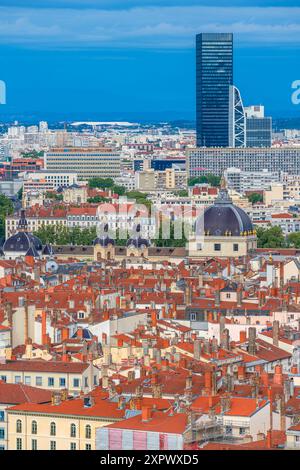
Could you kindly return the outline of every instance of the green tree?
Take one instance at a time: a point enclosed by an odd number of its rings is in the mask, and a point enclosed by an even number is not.
[[[216,175],[210,174],[206,174],[208,175],[204,175],[197,177],[193,177],[188,180],[188,186],[194,186],[197,184],[210,184],[211,186],[218,187],[220,186],[221,178],[221,177]]]
[[[289,247],[298,248],[296,249],[300,248],[300,232],[295,232],[290,234],[289,234],[287,238],[287,243]]]
[[[112,188],[114,186],[114,182],[112,178],[93,178],[88,181],[89,188],[93,188],[108,189]]]
[[[99,203],[108,202],[108,199],[103,197],[104,196],[97,195],[96,196],[88,198],[87,201],[90,203]]]
[[[263,202],[263,196],[261,194],[257,193],[253,193],[248,196],[249,203],[250,201],[253,205],[257,203],[258,202]]]
[[[257,243],[259,248],[278,248],[283,247],[286,245],[284,236],[281,228],[276,226],[275,227],[265,228],[260,228],[262,227],[257,228]]]
[[[23,194],[23,187],[21,187],[17,193],[17,196],[19,200],[22,200]]]
[[[186,190],[179,190],[177,193],[179,197],[187,197],[188,195],[188,191]]]
[[[120,185],[114,185],[112,189],[113,193],[120,195],[118,196],[123,196],[125,194],[126,190],[126,188]]]
[[[4,237],[5,235],[5,220],[7,216],[12,214],[13,212],[13,205],[11,200],[4,195],[0,193],[0,237]]]

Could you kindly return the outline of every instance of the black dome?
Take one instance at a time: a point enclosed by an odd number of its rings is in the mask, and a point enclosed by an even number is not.
[[[114,246],[116,242],[107,235],[106,235],[102,237],[97,237],[93,242],[93,244],[94,246],[98,244],[99,244],[104,247],[106,247],[110,244]]]
[[[18,232],[10,237],[4,242],[3,247],[3,252],[15,252],[26,253],[32,246],[38,251],[42,251],[42,244],[40,240],[36,237],[30,233],[26,232]]]
[[[150,244],[149,240],[145,239],[141,237],[136,237],[138,238],[130,238],[127,242],[127,247],[132,246],[139,248],[144,247],[142,246],[149,247],[150,245]]]
[[[103,223],[100,227],[102,229],[103,233],[100,237],[97,237],[93,242],[94,247],[95,245],[99,244],[104,247],[106,247],[111,244],[113,246],[115,245],[115,241],[108,235],[109,227],[107,223]]]
[[[252,234],[254,229],[250,217],[239,207],[235,206],[230,198],[226,189],[221,189],[218,197],[213,205],[206,209],[202,215],[198,218],[197,222],[196,231],[197,235],[220,236],[238,236]]]

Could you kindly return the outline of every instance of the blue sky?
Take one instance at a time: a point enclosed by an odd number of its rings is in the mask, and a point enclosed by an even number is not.
[[[267,113],[276,116],[300,116],[300,107],[291,104],[291,83],[300,78],[300,9],[299,2],[288,0],[243,1],[207,0],[42,0],[0,0],[0,78],[7,83],[7,105],[0,108],[0,117],[5,113],[38,113],[46,117],[52,113],[88,117],[96,114],[105,118],[110,113],[125,119],[131,115],[143,115],[165,119],[194,117],[195,83],[195,35],[202,31],[233,32],[235,45],[235,84],[240,88],[245,104],[265,104]]]

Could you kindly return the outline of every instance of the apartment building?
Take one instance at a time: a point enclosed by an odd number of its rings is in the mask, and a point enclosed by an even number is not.
[[[82,392],[87,393],[98,384],[98,377],[99,373],[98,369],[89,363],[60,361],[43,361],[33,360],[29,361],[23,360],[13,360],[0,364],[0,380],[12,384],[23,384],[40,388],[52,391],[61,390],[67,388],[70,394],[74,395],[78,395]]]
[[[65,169],[64,171],[59,170],[55,170],[47,171],[49,170],[42,171],[30,172],[26,173],[24,181],[24,187],[26,190],[31,189],[37,189],[40,182],[44,182],[46,189],[56,189],[59,187],[68,187],[72,185],[77,184],[78,180],[78,175],[76,171],[70,170]]]
[[[187,175],[186,171],[171,169],[173,168],[169,168],[163,171],[156,171],[152,169],[147,170],[136,173],[136,189],[143,191],[170,190],[183,189],[187,188]]]
[[[233,189],[240,193],[244,193],[247,191],[251,191],[256,190],[261,191],[269,188],[271,184],[275,182],[279,182],[280,178],[280,172],[272,172],[265,169],[261,171],[257,172],[249,172],[243,171],[239,168],[227,168],[224,173],[228,188]]]
[[[294,147],[251,148],[212,148],[200,147],[187,151],[187,159],[188,173],[189,177],[196,177],[205,174],[209,174],[222,175],[226,169],[232,167],[239,168],[243,171],[252,172],[260,172],[266,169],[271,172],[278,172],[282,171],[291,174],[300,174],[300,148]]]
[[[118,408],[118,402],[109,402],[104,393],[99,392],[99,394],[92,394],[75,399],[67,400],[64,393],[53,395],[52,403],[46,404],[41,404],[27,403],[15,406],[7,410],[8,428],[8,450],[95,450],[95,443],[96,429],[115,422],[120,421],[124,418],[124,410]]]
[[[80,180],[87,180],[95,177],[104,178],[115,178],[120,176],[120,154],[112,149],[106,148],[73,148],[54,148],[45,154],[45,166],[47,170],[55,170],[63,172],[70,168],[77,173]]]
[[[7,450],[8,446],[8,428],[7,409],[13,406],[23,403],[49,403],[51,400],[51,392],[37,388],[20,384],[8,384],[0,380],[0,450]]]

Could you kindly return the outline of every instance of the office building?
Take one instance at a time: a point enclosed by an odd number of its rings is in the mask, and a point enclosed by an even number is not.
[[[243,171],[239,168],[229,168],[224,171],[224,176],[226,180],[228,188],[236,191],[243,194],[247,191],[251,191],[255,190],[262,191],[269,189],[272,183],[280,181],[280,172],[273,172],[266,169],[256,172]]]
[[[230,33],[202,33],[197,35],[196,40],[196,116],[197,146],[214,147],[229,147],[229,87],[233,85],[233,35]]]
[[[185,189],[187,185],[187,175],[186,171],[175,170],[170,168],[163,171],[155,171],[152,169],[140,172],[136,172],[135,176],[136,182],[136,189],[142,191],[153,191],[160,190],[164,191],[168,190]]]
[[[43,170],[45,171],[28,172],[25,177],[23,187],[25,191],[35,189],[43,190],[56,189],[60,187],[68,187],[78,183],[78,176],[76,171],[68,170],[63,171],[55,170]]]
[[[271,148],[200,148],[192,149],[187,152],[188,158],[188,173],[189,177],[195,177],[208,174],[222,175],[227,168],[234,167],[239,168],[243,171],[254,172],[260,171],[267,169],[268,171],[277,172],[281,171],[290,174],[300,174],[300,148],[294,147],[275,147]]]
[[[272,117],[264,117],[264,106],[251,106],[245,108],[246,120],[246,143],[247,147],[271,147],[272,143]]]
[[[77,148],[55,148],[45,154],[45,164],[47,170],[55,170],[64,171],[68,169],[71,169],[77,173],[80,180],[87,180],[95,177],[104,178],[115,178],[120,176],[120,156],[118,152],[108,148]]]

